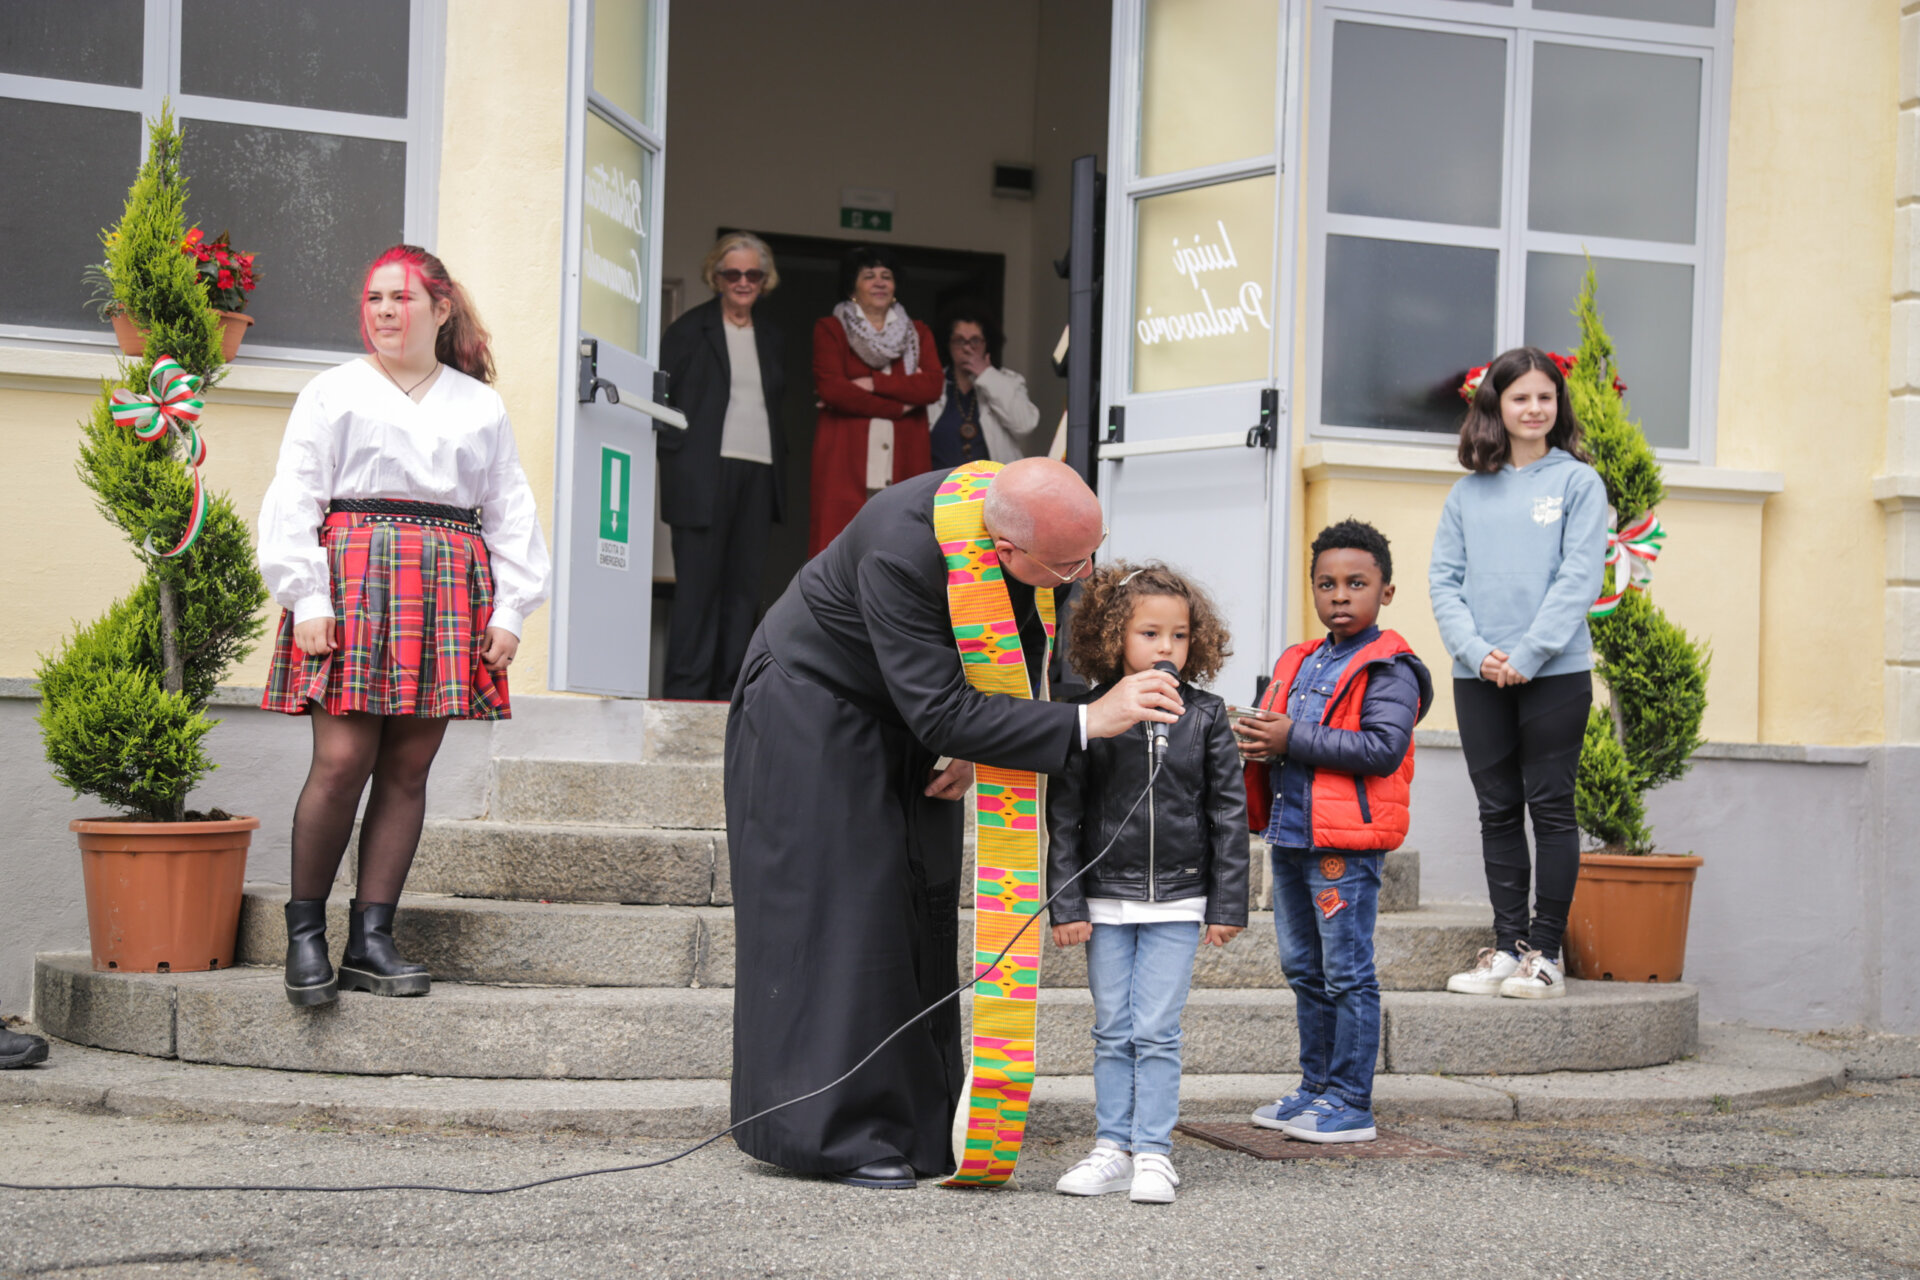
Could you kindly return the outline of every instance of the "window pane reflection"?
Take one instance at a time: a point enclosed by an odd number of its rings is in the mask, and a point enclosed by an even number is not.
[[[1327,238],[1321,420],[1327,424],[1454,433],[1460,426],[1464,406],[1456,391],[1467,370],[1495,354],[1498,251],[1332,235]]]
[[[8,176],[0,186],[0,241],[9,247],[4,286],[0,288],[0,322],[72,329],[96,328],[100,323],[87,304],[89,290],[82,277],[87,266],[104,260],[99,233],[119,218],[128,181],[142,158],[142,121],[137,114],[0,97],[0,172]]]
[[[1627,403],[1650,442],[1659,447],[1685,447],[1689,441],[1691,346],[1693,327],[1693,266],[1595,258],[1598,305],[1615,347],[1616,370],[1628,386]],[[1572,314],[1586,268],[1586,259],[1575,255],[1530,253],[1527,260],[1526,342],[1548,350],[1572,352],[1579,342],[1578,325]]]
[[[1143,22],[1139,172],[1146,177],[1275,153],[1279,5],[1273,0],[1147,0]]]
[[[264,345],[345,350],[360,349],[357,300],[365,268],[375,255],[404,238],[405,145],[401,143],[195,120],[186,122],[183,162],[193,194],[188,216],[211,236],[228,229],[236,246],[257,253],[261,282],[245,309],[257,318],[247,341]]]
[[[0,72],[115,86],[138,87],[142,84],[145,0],[91,0],[80,6],[69,0],[5,0],[0,5]]]
[[[1330,115],[1329,210],[1338,213],[1492,227],[1501,223],[1506,44],[1505,40],[1339,21],[1335,25]]]
[[[636,120],[651,126],[653,122],[650,111],[650,3],[646,0],[595,0],[593,11],[593,82],[595,91]]]
[[[328,0],[324,3],[288,3],[284,0],[182,0],[181,91],[220,98],[391,117],[406,116],[408,84],[409,17],[407,0]]]
[[[1714,26],[1714,0],[1533,0],[1537,10],[1708,27]]]
[[[1542,43],[1535,47],[1529,215],[1531,229],[1679,243],[1694,242],[1702,65],[1701,59]]]

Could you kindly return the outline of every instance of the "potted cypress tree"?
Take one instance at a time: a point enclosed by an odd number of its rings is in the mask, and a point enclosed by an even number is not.
[[[81,849],[95,968],[178,972],[232,964],[247,850],[258,818],[187,811],[187,796],[215,766],[204,750],[207,701],[222,676],[259,636],[266,591],[255,566],[249,531],[225,495],[204,493],[200,480],[199,396],[223,370],[220,323],[197,278],[195,260],[181,253],[186,193],[180,170],[181,135],[167,106],[149,125],[150,147],[117,225],[103,234],[115,304],[145,321],[150,337],[143,359],[123,364],[119,386],[106,383],[81,427],[80,476],[95,495],[97,507],[126,537],[145,574],[132,591],[39,663],[40,729],[55,779],[122,812],[122,816],[72,821]]]
[[[1701,858],[1658,853],[1645,813],[1645,794],[1684,775],[1699,744],[1710,654],[1661,612],[1647,593],[1662,534],[1653,513],[1665,495],[1659,464],[1638,425],[1631,420],[1615,372],[1613,349],[1596,304],[1594,270],[1589,266],[1576,310],[1583,338],[1566,381],[1594,466],[1605,482],[1615,521],[1606,589],[1590,620],[1606,705],[1596,705],[1588,721],[1576,784],[1576,821],[1598,847],[1584,853],[1566,936],[1568,973],[1586,978],[1632,981],[1677,981],[1682,973],[1693,883]]]

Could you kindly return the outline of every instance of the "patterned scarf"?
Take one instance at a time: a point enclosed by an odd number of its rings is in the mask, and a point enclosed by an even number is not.
[[[876,330],[857,305],[850,300],[844,300],[834,307],[833,315],[841,321],[850,345],[857,356],[872,369],[884,369],[894,361],[904,358],[904,372],[909,375],[917,372],[919,355],[917,331],[901,305],[896,302],[890,309],[883,329]]]

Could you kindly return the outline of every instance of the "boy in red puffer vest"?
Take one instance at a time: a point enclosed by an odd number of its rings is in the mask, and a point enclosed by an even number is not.
[[[1253,1113],[1252,1122],[1309,1142],[1367,1142],[1377,1137],[1370,1098],[1380,1041],[1380,1000],[1372,945],[1383,856],[1408,834],[1414,727],[1433,702],[1430,675],[1401,636],[1376,626],[1379,609],[1394,598],[1389,543],[1372,525],[1349,519],[1322,530],[1312,545],[1311,579],[1316,613],[1329,635],[1293,646],[1280,657],[1257,710],[1236,720],[1234,730],[1248,765],[1248,803],[1254,831],[1262,831],[1271,851],[1274,914],[1283,970],[1296,998],[1302,1079],[1299,1088]]]

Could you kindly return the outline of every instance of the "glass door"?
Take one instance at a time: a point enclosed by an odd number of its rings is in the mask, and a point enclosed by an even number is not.
[[[1121,0],[1115,5],[1104,366],[1109,419],[1099,448],[1101,497],[1109,515],[1113,557],[1164,560],[1204,582],[1228,617],[1236,653],[1214,687],[1232,702],[1250,701],[1284,623],[1287,478],[1284,369],[1291,354],[1291,279],[1283,251],[1291,188],[1284,159],[1291,53],[1298,43],[1296,6],[1285,0]]]
[[[562,340],[556,476],[554,633],[548,677],[551,689],[646,697],[651,633],[656,431],[684,429],[684,417],[655,403],[664,123],[667,0],[571,0],[566,238],[563,272]]]

